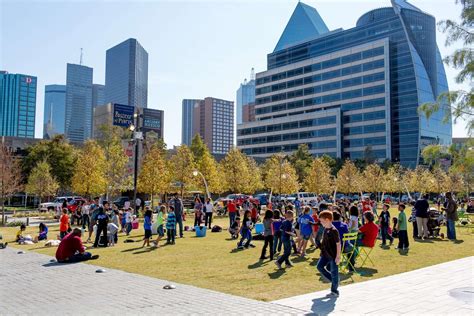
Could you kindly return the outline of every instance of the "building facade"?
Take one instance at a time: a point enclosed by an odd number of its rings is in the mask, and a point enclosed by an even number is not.
[[[243,106],[242,111],[242,121],[243,123],[255,121],[255,103],[251,103]]]
[[[58,85],[55,84],[51,85],[46,85],[45,90],[44,103],[43,138],[50,139],[58,134],[65,134],[65,120],[66,98],[66,85]]]
[[[37,78],[33,76],[20,74],[11,74],[5,71],[0,71],[0,136],[8,136],[33,138],[35,133],[36,96],[37,86]]]
[[[106,55],[105,95],[105,103],[112,103],[125,104],[136,107],[147,108],[148,74],[148,54],[136,39],[131,38],[107,50]]]
[[[448,90],[446,77],[441,57],[436,44],[435,19],[403,0],[392,0],[392,7],[373,10],[360,17],[355,28],[330,31],[321,26],[322,21],[314,8],[308,9],[307,5],[299,2],[286,28],[274,52],[267,56],[268,70],[257,74],[256,87],[255,122],[246,123],[238,126],[238,147],[248,154],[259,157],[267,157],[277,152],[289,153],[305,142],[314,155],[327,154],[334,157],[353,159],[362,158],[369,147],[373,155],[380,161],[387,159],[399,162],[405,167],[413,167],[418,164],[422,147],[435,143],[446,145],[451,143],[451,123],[443,123],[444,108],[433,115],[428,121],[417,113],[418,105],[435,100],[438,94]],[[313,39],[305,38],[304,43],[290,35],[297,33],[294,28],[313,23]],[[305,23],[294,20],[305,18]]]
[[[105,85],[97,84],[93,84],[92,91],[92,105],[94,109],[97,106],[104,105],[106,104],[105,99]]]
[[[192,141],[193,133],[193,117],[194,107],[199,105],[200,102],[203,102],[203,100],[195,99],[183,99],[182,102],[182,140],[181,144],[186,144],[184,145],[190,146]]]
[[[92,91],[93,69],[86,66],[67,63],[66,94],[65,128],[65,134],[68,139],[74,142],[82,142],[91,137],[92,135]]]
[[[200,135],[212,154],[225,154],[234,146],[234,102],[210,97],[208,97],[194,105],[193,114],[193,133],[191,139],[196,135]]]
[[[237,91],[236,97],[237,111],[237,124],[242,124],[243,120],[243,107],[246,105],[255,103],[255,79],[251,79],[250,81],[245,80],[244,83],[242,83]]]

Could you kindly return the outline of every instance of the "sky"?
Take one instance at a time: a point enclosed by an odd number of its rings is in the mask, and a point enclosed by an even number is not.
[[[149,53],[148,107],[164,110],[164,138],[169,147],[181,144],[181,99],[201,99],[209,96],[235,101],[237,90],[245,78],[249,79],[252,66],[258,72],[266,71],[266,55],[272,52],[298,1],[294,0],[223,0],[205,1],[199,0],[175,1],[141,0],[127,1],[121,0],[69,1],[0,0],[0,70],[37,76],[38,81],[35,137],[42,138],[43,129],[44,86],[48,84],[66,84],[66,63],[79,63],[81,47],[84,51],[83,64],[94,69],[94,83],[105,84],[105,51],[130,37],[136,38]],[[357,19],[367,11],[391,5],[389,0],[306,0],[302,2],[316,8],[330,30],[341,28],[348,29],[355,26]],[[454,0],[412,0],[411,3],[440,20],[447,19],[458,20],[461,10]],[[444,47],[445,35],[438,31],[437,40],[442,56],[452,53],[456,46]],[[465,122],[458,122],[453,128],[453,137],[466,137]],[[446,68],[450,89],[460,88],[454,81],[457,70]]]

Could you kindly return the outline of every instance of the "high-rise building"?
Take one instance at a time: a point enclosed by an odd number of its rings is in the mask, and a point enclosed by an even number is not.
[[[243,121],[243,107],[246,105],[255,103],[255,80],[254,69],[252,68],[251,76],[250,81],[244,80],[244,83],[242,83],[237,91],[236,95],[237,113],[237,124],[241,124]]]
[[[147,107],[148,75],[148,54],[136,39],[131,38],[107,50],[106,55],[105,95],[105,103],[116,103],[145,108]]]
[[[354,159],[363,158],[369,152],[380,161],[387,159],[400,162],[403,166],[414,167],[419,163],[421,150],[428,144],[436,143],[446,145],[451,143],[451,122],[443,122],[444,108],[435,114],[428,120],[417,111],[420,104],[436,100],[437,96],[448,89],[444,67],[436,42],[436,19],[403,0],[392,0],[392,7],[381,8],[370,11],[359,18],[355,27],[347,30],[340,29],[329,31],[316,10],[299,2],[274,51],[267,56],[267,71],[256,74],[256,88],[255,121],[238,125],[238,146],[247,154],[260,157],[267,157],[277,152],[291,153],[302,143],[308,144],[310,151],[315,155],[327,154],[334,157]]]
[[[66,85],[58,85],[55,84],[51,85],[46,85],[45,90],[44,103],[43,138],[49,139],[58,134],[65,134],[65,123],[66,101]]]
[[[251,103],[243,106],[242,113],[242,123],[255,121],[255,103]]]
[[[94,109],[96,106],[105,105],[105,85],[97,84],[93,84],[92,91],[92,105]]]
[[[225,154],[233,147],[234,133],[234,102],[208,97],[195,104],[193,111],[193,133],[191,138],[198,134],[201,136],[204,142],[212,154]]]
[[[65,135],[68,139],[75,142],[82,142],[91,137],[92,129],[92,91],[93,69],[86,66],[67,63],[66,95]]]
[[[193,133],[193,114],[195,105],[199,106],[199,103],[203,101],[198,99],[183,99],[182,102],[182,142],[180,143],[190,146],[192,141]]]
[[[20,74],[10,74],[5,71],[0,71],[0,136],[5,136],[26,137],[33,138],[35,133],[36,94],[37,84],[37,78],[33,76]]]

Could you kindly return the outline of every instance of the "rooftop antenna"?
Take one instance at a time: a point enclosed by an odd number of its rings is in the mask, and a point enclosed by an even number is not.
[[[255,72],[253,66],[251,69],[250,80],[255,80]]]
[[[80,65],[84,64],[83,63],[83,48],[80,48]]]

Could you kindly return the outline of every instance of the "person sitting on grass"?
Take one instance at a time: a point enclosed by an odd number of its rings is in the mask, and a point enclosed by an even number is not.
[[[81,230],[78,228],[74,228],[73,231],[65,236],[60,243],[55,255],[58,262],[63,263],[71,263],[89,260],[93,260],[98,258],[100,256],[96,255],[92,256],[91,252],[86,252],[81,239]]]
[[[245,211],[244,216],[242,221],[242,225],[240,231],[242,237],[240,241],[237,245],[237,249],[240,249],[249,248],[249,246],[255,247],[255,246],[251,244],[252,238],[252,234],[251,232],[253,227],[253,223],[251,219],[251,212],[252,211],[249,210]],[[244,245],[244,241],[246,241],[245,243]]]
[[[144,218],[144,239],[142,247],[145,247],[145,245],[149,247],[150,245],[150,239],[152,236],[152,211],[147,207]]]
[[[23,233],[26,229],[26,228],[25,224],[21,224],[20,229],[16,234],[16,238],[15,241],[19,243],[20,243],[24,242],[25,238],[24,239]]]
[[[8,243],[9,242],[2,243],[4,242],[0,242],[0,249],[5,249],[7,247]],[[1,239],[2,241],[3,237],[0,233],[0,241]]]
[[[167,218],[166,226],[167,234],[167,240],[166,244],[175,244],[175,240],[176,220],[176,216],[174,210],[174,206],[169,206],[169,210]]]
[[[48,228],[44,223],[40,223],[39,226],[39,235],[36,237],[35,238],[34,242],[37,243],[39,241],[43,240],[47,240]]]

